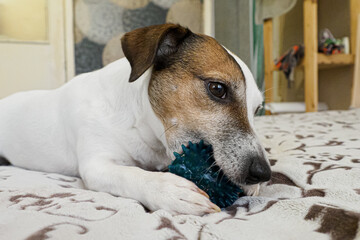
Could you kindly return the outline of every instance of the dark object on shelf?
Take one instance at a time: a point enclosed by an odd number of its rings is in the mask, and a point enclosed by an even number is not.
[[[294,80],[294,70],[295,68],[300,62],[304,56],[304,45],[300,44],[296,45],[291,48],[283,55],[279,58],[275,60],[275,65],[277,69],[283,71],[288,81],[288,86],[290,89],[291,85],[291,84]]]
[[[333,35],[330,31],[329,29],[324,29],[320,31],[319,35],[318,52],[325,53],[323,54],[330,55],[335,54],[342,53],[344,49],[344,46],[341,39],[335,39]]]
[[[242,189],[230,182],[229,180],[215,163],[215,159],[213,157],[212,145],[205,145],[203,141],[201,141],[197,145],[189,141],[189,145],[186,147],[182,144],[183,153],[181,154],[175,152],[174,154],[176,158],[169,167],[170,172],[194,182],[198,187],[206,192],[209,196],[211,201],[221,208],[227,207],[233,204],[239,197],[244,195]]]

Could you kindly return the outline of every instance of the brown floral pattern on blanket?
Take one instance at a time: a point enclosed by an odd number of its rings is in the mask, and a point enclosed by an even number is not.
[[[9,200],[12,204],[9,206],[21,210],[31,209],[35,211],[41,211],[46,214],[58,216],[64,216],[69,218],[73,218],[86,221],[95,221],[102,220],[111,216],[117,213],[116,209],[111,208],[99,205],[93,201],[95,199],[85,199],[76,196],[76,194],[68,192],[57,192],[59,193],[52,194],[48,196],[44,196],[39,194],[21,194],[12,196]],[[79,213],[75,214],[64,214],[64,211],[67,212],[66,208],[70,208],[74,204],[78,204],[82,203],[83,208],[85,203],[88,205],[86,215]]]
[[[49,239],[50,237],[48,234],[48,233],[56,230],[61,227],[65,225],[75,226],[79,229],[77,229],[77,233],[80,235],[82,235],[88,232],[88,229],[85,227],[81,225],[73,223],[66,222],[62,222],[60,223],[52,224],[43,228],[26,238],[26,240],[42,240]]]
[[[261,117],[255,120],[259,136],[266,147],[273,172],[272,179],[267,183],[263,183],[259,197],[242,197],[231,206],[218,213],[201,217],[182,215],[172,216],[164,210],[149,213],[137,201],[113,196],[109,194],[86,190],[80,179],[56,174],[35,172],[8,166],[0,166],[0,239],[178,239],[324,239],[345,240],[360,239],[360,110],[352,110],[305,114]]]
[[[330,233],[332,238],[338,240],[343,240],[354,239],[358,233],[360,217],[360,214],[355,212],[349,211],[342,209],[331,207],[318,205],[316,204],[310,208],[308,213],[305,217],[306,220],[312,220],[317,218],[321,218],[321,225],[316,231],[324,233]]]

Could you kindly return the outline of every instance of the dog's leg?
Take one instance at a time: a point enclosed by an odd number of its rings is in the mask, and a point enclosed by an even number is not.
[[[221,210],[209,200],[207,194],[201,190],[193,183],[185,179],[170,173],[154,172],[145,171],[137,167],[127,166],[122,166],[117,164],[109,158],[99,158],[84,162],[80,167],[80,174],[87,187],[92,190],[107,192],[117,196],[120,196],[137,200],[144,204],[147,208],[153,211],[160,209],[164,209],[174,214],[180,213],[185,214],[202,215],[219,211]]]
[[[242,186],[242,188],[247,196],[258,196],[260,191],[260,184],[256,184],[252,185],[246,185]]]

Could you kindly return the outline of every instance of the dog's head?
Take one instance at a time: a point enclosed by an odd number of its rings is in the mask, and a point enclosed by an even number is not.
[[[262,96],[256,85],[251,73],[247,66],[238,58],[223,47],[214,39],[208,36],[193,33],[180,25],[165,24],[138,29],[124,35],[122,39],[122,46],[124,53],[132,68],[129,82],[137,80],[146,70],[153,66],[153,70],[149,87],[149,97],[151,105],[155,113],[164,125],[167,142],[170,151],[179,151],[181,144],[185,144],[190,140],[194,142],[202,140],[212,145],[216,162],[230,180],[239,185],[256,183],[269,180],[271,173],[268,161],[253,128],[253,116],[262,103]]]

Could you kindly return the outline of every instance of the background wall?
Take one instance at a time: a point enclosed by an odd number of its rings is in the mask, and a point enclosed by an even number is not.
[[[47,32],[47,0],[32,0],[31,4],[27,4],[29,0],[0,0],[0,39],[12,39],[26,41],[44,41],[48,39]],[[23,6],[26,4],[26,7]]]
[[[72,75],[69,67],[73,58],[73,37],[68,35],[72,28],[72,20],[67,18],[68,12],[65,8],[70,6],[71,1],[65,0],[0,0],[0,98],[5,97],[16,92],[38,89],[52,89],[58,87],[67,81],[67,76]]]
[[[137,28],[146,26],[167,23],[165,22],[179,23],[190,28],[194,32],[203,32],[202,4],[202,0],[104,0],[75,0],[75,58],[76,74],[92,71],[100,68],[124,56],[121,48],[120,39],[124,33],[131,31]]]
[[[235,54],[241,57],[242,60],[249,66],[251,66],[252,54],[252,44],[251,40],[252,30],[252,6],[251,1],[247,0],[215,0],[215,38],[222,44]]]
[[[215,38],[222,44],[238,56],[245,62],[250,69],[260,90],[264,91],[264,78],[263,37],[263,28],[262,24],[255,24],[255,10],[256,5],[254,0],[217,0],[214,2],[215,20]]]

